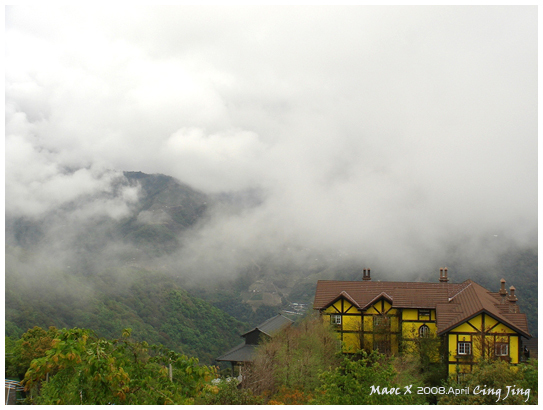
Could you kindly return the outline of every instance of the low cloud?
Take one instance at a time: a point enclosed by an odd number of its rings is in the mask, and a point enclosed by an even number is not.
[[[82,225],[98,215],[119,219],[129,214],[138,194],[138,187],[124,187],[121,193],[114,191],[122,170],[168,174],[206,193],[253,190],[263,193],[259,205],[239,213],[218,212],[182,241],[183,246],[171,261],[184,266],[202,266],[214,273],[234,272],[274,253],[290,259],[288,248],[299,250],[298,264],[306,263],[306,248],[332,259],[345,255],[399,272],[433,269],[449,259],[467,258],[483,265],[509,246],[537,246],[537,7],[481,7],[227,8],[221,9],[172,7],[113,9],[108,13],[76,7],[61,8],[9,7],[6,14],[6,213],[11,216],[37,218],[68,204],[81,204],[71,215]],[[158,215],[140,214],[139,221],[161,223]],[[100,200],[82,201],[99,194]]]

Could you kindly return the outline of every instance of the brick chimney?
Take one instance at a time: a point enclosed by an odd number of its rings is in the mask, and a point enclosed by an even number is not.
[[[507,291],[505,288],[505,283],[506,283],[505,279],[502,278],[500,281],[501,285],[499,292],[499,294],[501,298],[501,304],[506,303],[506,299],[508,295]]]
[[[515,290],[514,286],[511,286],[510,289],[510,294],[508,298],[507,297],[509,304],[509,312],[512,313],[518,313],[518,307],[515,303],[519,300],[518,299],[515,295]]]
[[[370,273],[370,269],[368,268],[369,269],[364,269],[363,272],[363,280],[366,281],[371,281]]]
[[[444,268],[440,268],[440,276],[439,281],[445,283],[449,281],[448,276],[448,268],[446,267]]]

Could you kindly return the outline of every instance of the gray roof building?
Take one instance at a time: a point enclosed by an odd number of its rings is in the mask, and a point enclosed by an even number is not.
[[[257,346],[263,338],[272,338],[279,332],[293,323],[293,321],[278,313],[278,315],[267,320],[251,330],[250,330],[240,336],[246,340],[244,342],[235,347],[216,359],[218,361],[227,361],[231,362],[233,366],[236,365],[247,362],[251,362],[254,358]]]

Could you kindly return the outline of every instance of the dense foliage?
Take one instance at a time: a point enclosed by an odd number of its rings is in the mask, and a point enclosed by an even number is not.
[[[150,346],[145,342],[135,342],[130,340],[130,328],[124,331],[121,339],[110,340],[96,337],[87,329],[74,329],[60,331],[43,357],[33,360],[23,382],[27,390],[33,393],[30,403],[41,404],[189,404],[199,395],[215,374],[212,368],[198,365],[198,360],[177,353],[159,346]]]
[[[390,357],[377,353],[360,351],[356,354],[341,354],[333,332],[319,320],[306,319],[276,337],[261,344],[253,364],[242,369],[243,381],[239,386],[236,380],[224,381],[209,387],[196,403],[206,404],[321,404],[325,405],[396,404],[494,404],[497,396],[474,394],[475,387],[502,389],[502,399],[506,396],[507,386],[524,389],[524,395],[516,394],[514,398],[508,398],[498,404],[537,404],[537,362],[533,361],[513,367],[500,360],[482,362],[480,368],[476,367],[473,374],[460,383],[456,382],[456,377],[448,375],[443,364],[433,362],[435,352],[439,350],[439,341],[436,337],[418,341],[400,356]],[[469,387],[469,394],[454,393]],[[529,400],[525,389],[530,389]]]
[[[16,341],[6,339],[6,376],[24,375],[28,403],[43,404],[214,404],[236,405],[257,404],[352,404],[537,404],[538,380],[537,361],[533,360],[513,368],[503,360],[483,361],[459,382],[429,360],[427,352],[434,349],[435,340],[424,341],[399,356],[389,357],[378,353],[361,351],[356,354],[342,354],[335,333],[318,317],[308,317],[270,339],[262,340],[253,364],[242,368],[243,379],[240,385],[237,378],[218,379],[217,369],[199,365],[198,360],[160,346],[133,340],[130,329],[125,329],[119,339],[98,338],[91,330],[77,328],[66,330],[33,328]]]
[[[322,375],[322,385],[319,390],[314,401],[315,404],[347,405],[374,404],[425,404],[424,397],[414,394],[406,394],[405,388],[393,382],[397,374],[391,359],[374,351],[367,353],[362,351],[355,357],[345,357],[339,367],[327,372]],[[413,387],[416,392],[416,383],[410,383]],[[388,393],[391,389],[400,393]],[[383,388],[387,389],[387,394],[383,392]]]
[[[469,404],[484,405],[503,404],[507,405],[516,404],[537,404],[538,392],[538,378],[537,361],[532,359],[527,363],[521,364],[517,367],[511,367],[507,362],[500,360],[484,360],[475,367],[472,373],[465,376],[461,382],[451,379],[446,386],[446,391],[452,389],[465,393],[455,394],[448,394],[440,396],[438,404],[447,404],[460,405]]]
[[[6,273],[6,319],[6,335],[16,340],[27,330],[35,326],[64,328],[79,327],[93,329],[98,335],[111,338],[119,334],[126,327],[132,328],[139,340],[146,340],[150,343],[159,343],[188,355],[198,357],[203,363],[212,364],[214,359],[239,342],[239,335],[250,326],[239,321],[205,301],[189,294],[172,277],[159,273],[133,269],[102,272],[93,278],[93,288],[89,288],[89,282],[86,278],[65,274],[64,287],[56,288],[35,278],[37,284],[43,283],[42,290],[26,287],[11,273]]]
[[[47,350],[51,349],[53,341],[59,336],[59,331],[54,327],[50,327],[48,331],[38,327],[34,327],[33,329],[29,329],[18,341],[10,338],[6,338],[6,350],[5,354],[6,376],[23,379],[32,361],[45,356]]]

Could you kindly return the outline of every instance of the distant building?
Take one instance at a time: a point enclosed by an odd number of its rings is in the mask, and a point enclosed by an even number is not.
[[[530,359],[538,359],[538,337],[534,337],[528,340],[523,340],[523,349],[524,361]]]
[[[246,340],[216,359],[218,361],[230,362],[232,366],[233,370],[244,364],[252,362],[254,360],[256,348],[261,341],[271,338],[294,322],[292,320],[280,314],[265,321],[253,329],[241,335]]]
[[[449,374],[469,373],[480,358],[492,356],[516,365],[525,357],[522,339],[530,339],[526,315],[519,311],[513,285],[507,292],[503,278],[499,292],[491,292],[471,280],[460,283],[449,283],[446,269],[441,269],[439,283],[405,282],[371,282],[370,269],[364,269],[362,281],[318,281],[313,307],[320,312],[324,320],[330,322],[335,328],[346,352],[354,352],[360,349],[377,350],[386,354],[395,354],[413,347],[416,339],[433,335],[441,338]]]

